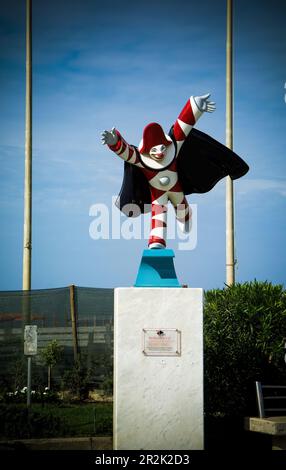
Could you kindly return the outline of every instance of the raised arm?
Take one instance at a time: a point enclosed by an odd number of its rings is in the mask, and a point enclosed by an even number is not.
[[[134,146],[130,145],[126,142],[118,131],[113,127],[110,131],[106,130],[102,132],[101,140],[103,145],[107,144],[106,145],[121,158],[131,164],[142,167],[142,165],[138,157]]]
[[[201,96],[191,96],[184,107],[176,121],[174,125],[174,136],[177,142],[178,147],[180,148],[182,144],[199,118],[200,118],[203,112],[213,112],[215,109],[215,103],[208,100],[210,94],[206,94]]]

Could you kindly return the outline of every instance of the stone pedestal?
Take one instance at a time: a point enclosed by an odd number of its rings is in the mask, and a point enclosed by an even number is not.
[[[181,288],[116,288],[115,292],[114,347],[114,450],[198,450],[203,449],[203,347],[202,327],[203,293],[202,289]]]

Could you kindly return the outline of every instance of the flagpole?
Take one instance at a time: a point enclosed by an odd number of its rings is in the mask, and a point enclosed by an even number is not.
[[[232,0],[227,0],[227,27],[226,50],[226,146],[231,149],[233,149],[233,53],[232,49],[233,37],[233,4]],[[234,247],[234,200],[233,181],[228,175],[226,181],[226,284],[229,286],[233,285],[235,281],[235,270]]]
[[[32,217],[32,0],[26,0],[26,105],[25,128],[25,171],[24,194],[24,229],[23,252],[23,290],[31,290],[31,261],[32,239],[32,229],[31,225]]]

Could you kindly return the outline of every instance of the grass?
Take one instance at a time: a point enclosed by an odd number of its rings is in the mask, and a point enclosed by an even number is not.
[[[77,405],[73,404],[55,407],[53,411],[56,415],[64,420],[72,435],[80,436],[95,435],[112,435],[112,403],[97,403],[95,404],[85,404]]]
[[[112,403],[103,403],[57,404],[46,404],[43,406],[40,404],[32,404],[31,409],[31,426],[30,437],[61,437],[108,436],[112,436],[112,419],[113,407]],[[8,405],[0,404],[3,411],[2,419],[7,423],[2,422],[3,426],[1,426],[0,438],[10,437],[11,438],[21,438],[25,437],[22,433],[23,425],[27,418],[25,418],[26,409],[25,405],[21,404]],[[16,416],[25,421],[17,425],[17,420]],[[47,426],[45,431],[45,422]]]

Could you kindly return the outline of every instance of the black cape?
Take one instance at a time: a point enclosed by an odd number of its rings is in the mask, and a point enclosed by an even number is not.
[[[234,180],[243,176],[248,172],[249,168],[242,158],[231,150],[208,135],[197,129],[193,128],[186,139],[181,148],[177,157],[177,168],[179,180],[185,195],[196,193],[205,193],[211,190],[216,184],[220,180],[228,175]],[[115,205],[126,215],[130,217],[135,217],[144,212],[149,212],[151,208],[151,195],[148,181],[141,169],[124,161],[124,174],[122,186]],[[169,133],[176,147],[176,142],[173,136],[173,126]],[[135,147],[139,157],[140,154],[136,146]]]

